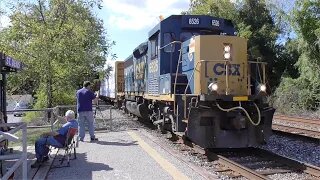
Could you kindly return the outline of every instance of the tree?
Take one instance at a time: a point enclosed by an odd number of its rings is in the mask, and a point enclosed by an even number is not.
[[[103,27],[103,22],[96,17],[92,12],[95,7],[100,8],[101,0],[93,0],[89,1],[81,0],[38,0],[35,2],[19,2],[13,5],[13,13],[10,17],[12,25],[1,32],[1,50],[22,61],[26,64],[27,68],[22,72],[9,78],[9,88],[15,92],[30,92],[38,96],[38,107],[48,107],[63,103],[70,103],[74,100],[74,94],[78,84],[93,77],[95,72],[102,70],[105,63],[106,59],[110,54],[110,50],[114,42],[110,42],[107,37],[106,31]],[[66,102],[61,97],[68,97]],[[25,86],[29,84],[30,82],[31,86]]]
[[[289,78],[284,78],[276,92],[276,99],[275,104],[279,106],[289,106],[285,109],[292,107],[297,107],[293,110],[315,110],[319,109],[320,101],[320,27],[320,21],[319,17],[320,11],[320,2],[312,0],[304,0],[300,1],[297,1],[295,6],[291,14],[290,19],[291,25],[296,32],[295,46],[298,53],[298,62],[294,65],[298,67],[300,76],[297,78]]]
[[[230,0],[191,0],[190,7],[188,14],[206,14],[232,20],[235,26],[239,36],[248,39],[248,50],[249,60],[253,60],[258,58],[268,63],[269,70],[267,71],[269,84],[273,90],[278,85],[282,72],[274,65],[281,60],[277,54],[281,46],[276,43],[277,38],[281,30],[276,25],[272,17],[267,5],[264,0],[251,0],[235,1],[231,2]]]

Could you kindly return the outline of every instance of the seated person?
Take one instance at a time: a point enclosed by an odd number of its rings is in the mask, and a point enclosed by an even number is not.
[[[49,160],[48,156],[49,150],[48,146],[58,147],[59,148],[64,146],[69,128],[78,128],[78,123],[76,119],[75,120],[75,115],[74,111],[70,110],[68,110],[65,114],[65,120],[67,121],[59,130],[42,134],[40,138],[35,142],[35,150],[37,161],[30,167],[34,168],[38,167],[41,163],[46,161]]]

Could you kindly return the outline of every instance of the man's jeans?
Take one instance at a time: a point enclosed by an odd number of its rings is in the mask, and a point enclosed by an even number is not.
[[[43,137],[39,139],[35,142],[35,151],[37,160],[42,160],[43,156],[47,156],[49,151],[48,145],[55,147],[59,147],[57,148],[63,147],[53,136],[49,136],[47,137]]]
[[[79,130],[79,136],[80,140],[84,140],[85,134],[85,123],[89,124],[88,125],[88,128],[91,139],[94,138],[95,138],[94,131],[94,120],[93,111],[81,111],[83,112],[78,112],[78,116]]]

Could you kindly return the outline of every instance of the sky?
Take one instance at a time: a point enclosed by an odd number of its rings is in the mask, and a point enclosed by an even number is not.
[[[129,56],[136,47],[147,39],[148,32],[159,22],[159,16],[161,15],[165,18],[171,15],[177,14],[181,14],[182,11],[188,10],[189,6],[189,0],[103,0],[102,4],[103,8],[95,12],[98,18],[104,20],[104,26],[107,32],[109,39],[116,42],[116,44],[112,49],[112,53],[117,55],[117,60],[123,60]],[[1,15],[0,18],[0,29],[9,25],[11,20],[6,16]],[[5,3],[10,0],[0,0],[0,11],[6,8]],[[26,0],[31,1],[33,0]]]
[[[161,15],[165,18],[175,14],[181,14],[182,11],[188,10],[189,6],[189,0],[103,0],[103,9],[98,12],[98,17],[104,21],[104,26],[106,29],[110,39],[116,42],[116,44],[111,51],[117,55],[117,60],[123,60],[129,56],[136,47],[147,39],[148,32],[159,22],[159,16]]]
[[[98,18],[103,20],[105,29],[106,29],[109,39],[116,42],[116,45],[112,49],[112,54],[116,54],[118,60],[123,60],[129,56],[136,47],[147,39],[148,32],[159,22],[159,16],[161,15],[165,18],[175,14],[181,14],[182,11],[188,11],[190,0],[103,0],[102,4],[103,8],[100,10],[94,11]],[[0,16],[0,29],[9,25],[11,20],[5,16]],[[6,9],[5,2],[11,0],[0,0],[0,11]],[[269,0],[275,3],[283,2],[281,0]],[[35,1],[33,0],[23,0],[26,1]],[[290,2],[295,0],[289,0]],[[106,58],[110,60],[110,57]],[[234,0],[229,0],[233,2]]]

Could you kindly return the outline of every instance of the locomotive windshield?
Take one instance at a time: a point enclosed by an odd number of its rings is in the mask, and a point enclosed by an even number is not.
[[[173,42],[173,41],[177,41],[176,40],[175,34],[171,32],[172,33],[164,33],[164,45],[167,45]],[[175,46],[173,43],[170,47],[170,44],[169,46],[165,46],[164,49],[165,52],[174,52],[175,50]]]
[[[197,32],[182,32],[180,35],[180,41],[183,42],[189,39],[193,36],[201,35]]]
[[[180,36],[180,41],[183,42],[189,39],[193,36],[202,35],[218,35],[222,33],[220,31],[212,30],[200,30],[200,32],[188,32],[186,31],[181,33]]]

